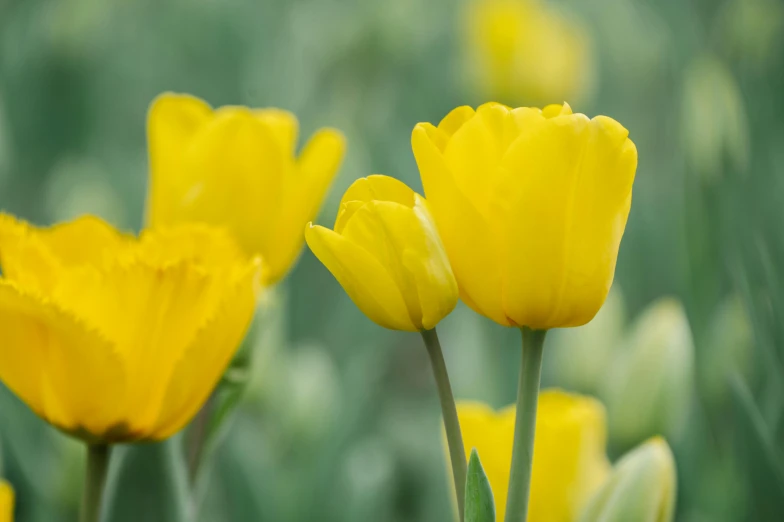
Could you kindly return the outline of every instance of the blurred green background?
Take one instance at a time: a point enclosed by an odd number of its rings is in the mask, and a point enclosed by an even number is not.
[[[588,327],[549,335],[544,383],[599,395],[609,407],[611,458],[653,434],[665,433],[676,455],[679,481],[677,521],[784,521],[784,101],[784,4],[773,0],[574,0],[546,4],[583,27],[588,81],[569,101],[576,112],[611,115],[629,129],[640,157],[630,218],[620,253],[613,295],[597,320]],[[138,229],[142,223],[146,183],[145,119],[147,106],[158,93],[169,90],[196,94],[211,103],[283,107],[299,115],[303,138],[324,124],[340,128],[348,138],[348,155],[319,220],[331,226],[342,191],[356,178],[377,172],[392,175],[422,191],[408,139],[418,121],[436,122],[455,106],[485,102],[494,95],[478,83],[466,26],[471,23],[467,0],[267,0],[0,0],[0,208],[44,225],[91,211],[124,228]],[[290,276],[265,299],[247,347],[253,364],[240,363],[224,385],[244,388],[239,405],[217,439],[198,488],[199,520],[432,522],[450,520],[449,491],[440,434],[440,416],[433,380],[419,336],[378,328],[358,311],[324,267],[306,250]],[[17,521],[74,520],[81,487],[83,448],[47,427],[0,384],[1,473],[17,488]],[[519,355],[519,332],[496,325],[460,305],[439,327],[456,396],[503,406],[514,401]],[[161,478],[157,465],[182,466],[182,455],[165,448],[124,448],[118,453],[137,464],[121,490],[138,507],[156,504],[145,493],[182,487],[182,477]],[[683,303],[688,325],[680,319],[677,301],[663,301],[672,314],[652,319],[666,295]],[[503,97],[497,101],[520,105],[541,101]],[[152,514],[127,520],[156,520]]]

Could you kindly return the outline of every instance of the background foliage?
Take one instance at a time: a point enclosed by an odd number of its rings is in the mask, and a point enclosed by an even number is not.
[[[597,0],[590,2],[553,3],[582,21],[593,41],[594,86],[571,105],[577,112],[612,115],[629,129],[640,155],[633,207],[618,263],[616,284],[624,294],[623,314],[632,321],[652,300],[670,294],[684,303],[695,341],[694,377],[675,398],[688,409],[685,425],[668,437],[677,457],[679,477],[678,521],[780,520],[784,515],[784,233],[784,41],[784,6],[775,0]],[[416,121],[437,121],[454,106],[486,101],[466,80],[463,4],[447,0],[267,0],[0,0],[0,208],[44,224],[89,211],[125,228],[141,227],[146,180],[145,110],[156,94],[168,90],[194,93],[215,105],[279,106],[297,113],[304,137],[323,124],[338,127],[348,136],[348,156],[319,220],[331,225],[341,193],[355,178],[376,172],[392,175],[421,190],[408,138]],[[435,521],[449,519],[449,494],[439,432],[439,408],[420,337],[381,329],[363,317],[324,268],[306,251],[294,271],[263,303],[251,347],[253,363],[234,370],[250,372],[248,386],[199,483],[201,520]],[[0,391],[1,471],[18,489],[17,521],[74,520],[81,482],[83,448],[48,428],[3,387]],[[519,333],[496,326],[461,305],[439,327],[456,395],[502,406],[514,401]],[[180,471],[184,457],[165,448],[122,448],[133,465],[120,479],[138,507],[154,501],[144,496],[155,475],[157,492],[183,487],[184,476],[161,477],[153,471],[162,461]],[[584,334],[575,334],[558,358],[593,357]],[[546,383],[588,389],[593,383],[575,384],[548,358]],[[609,449],[614,458],[626,447],[614,442]],[[604,364],[598,364],[597,379],[605,379]]]

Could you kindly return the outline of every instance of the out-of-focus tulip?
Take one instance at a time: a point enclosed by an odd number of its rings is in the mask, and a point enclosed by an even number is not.
[[[478,0],[467,4],[466,21],[466,43],[469,72],[474,83],[485,95],[506,101],[538,104],[582,97],[592,82],[594,62],[587,30],[576,20],[538,0]]]
[[[8,482],[0,479],[0,522],[13,522],[14,498],[14,491]]]
[[[558,330],[548,334],[548,348],[544,358],[546,371],[558,385],[570,390],[596,395],[599,391],[607,369],[623,337],[626,315],[624,298],[615,284],[606,301],[596,316],[590,323],[578,328]]]
[[[0,284],[0,379],[38,415],[62,430],[91,443],[104,443],[164,439],[182,428],[206,400],[242,340],[254,312],[260,267],[259,259],[248,260],[225,230],[196,226],[145,232],[138,238],[122,234],[98,218],[84,217],[49,228],[37,228],[6,215],[0,215],[0,261],[3,273]]]
[[[602,306],[612,283],[617,256],[631,204],[632,189],[638,154],[623,125],[603,115],[590,119],[582,114],[573,114],[569,105],[551,105],[542,110],[531,108],[512,108],[490,102],[477,108],[459,107],[444,118],[437,127],[425,122],[416,125],[411,139],[428,202],[459,285],[462,299],[474,310],[505,326],[526,326],[536,330],[582,325],[590,321]]]
[[[455,307],[458,297],[458,288],[440,239],[431,218],[426,201],[400,181],[386,176],[375,175],[355,181],[343,196],[333,230],[309,224],[305,234],[308,245],[319,260],[328,268],[358,307],[371,319],[383,327],[399,330],[416,331],[431,329]]]
[[[654,437],[628,453],[617,462],[609,478],[592,499],[580,518],[580,522],[669,522],[673,520],[677,487],[674,457],[666,441],[659,437]]]
[[[637,320],[616,355],[615,360],[609,370],[603,387],[601,396],[608,408],[611,440],[628,447],[659,433],[675,436],[685,420],[691,404],[694,364],[694,348],[690,327],[682,305],[674,298],[662,298],[647,308]]]
[[[730,70],[720,61],[712,56],[698,58],[687,68],[683,87],[682,120],[683,148],[690,167],[706,182],[714,181],[721,176],[727,162],[732,167],[742,172],[748,167],[749,157],[749,126],[744,104],[740,89]]]
[[[292,113],[277,109],[253,109],[227,106],[214,110],[202,100],[186,95],[163,94],[150,107],[148,122],[150,177],[148,204],[148,220],[151,227],[166,226],[186,222],[197,222],[228,227],[248,254],[261,254],[264,260],[263,280],[268,285],[280,280],[293,264],[302,248],[304,225],[315,217],[343,158],[345,146],[343,135],[335,129],[322,129],[316,132],[297,158],[298,121]]]
[[[609,464],[605,453],[606,433],[605,411],[601,403],[592,398],[570,394],[555,389],[545,391],[539,396],[528,522],[570,522],[574,520],[594,492],[601,486],[609,471]],[[458,404],[458,413],[467,455],[475,448],[478,452],[492,489],[498,521],[503,521],[505,516],[515,421],[515,407],[509,407],[497,412],[483,403],[465,402]]]

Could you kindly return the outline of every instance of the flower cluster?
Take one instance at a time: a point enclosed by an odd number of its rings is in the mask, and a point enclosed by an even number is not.
[[[484,522],[492,511],[506,522],[600,520],[671,520],[675,485],[673,459],[663,439],[650,440],[611,466],[605,454],[606,425],[604,408],[597,400],[553,390],[538,394],[543,342],[548,329],[584,325],[596,315],[609,293],[630,208],[638,153],[625,128],[612,118],[574,113],[568,104],[513,108],[496,103],[454,109],[437,125],[418,123],[410,137],[426,198],[391,176],[373,175],[356,180],[343,195],[332,230],[312,223],[344,155],[344,139],[336,129],[318,130],[297,156],[297,119],[278,109],[212,108],[194,97],[164,94],[152,103],[148,123],[150,178],[146,227],[137,235],[121,232],[93,215],[41,229],[9,215],[0,215],[0,379],[42,419],[88,444],[90,459],[84,520],[97,519],[110,443],[164,440],[179,431],[202,409],[241,343],[253,318],[260,291],[285,277],[305,243],[372,321],[388,329],[422,333],[440,397],[459,517],[466,522]],[[497,412],[480,403],[455,403],[435,327],[461,300],[496,323],[521,329],[524,340],[518,405]],[[13,494],[5,484],[0,485],[0,517],[12,508]]]

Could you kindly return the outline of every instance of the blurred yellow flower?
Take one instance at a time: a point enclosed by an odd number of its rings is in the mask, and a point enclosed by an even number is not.
[[[412,145],[428,201],[464,299],[474,310],[506,326],[526,326],[536,330],[583,325],[592,319],[604,302],[612,283],[618,251],[630,208],[632,189],[638,153],[625,128],[616,121],[603,115],[590,119],[582,114],[573,114],[568,104],[547,106],[542,110],[531,108],[512,108],[490,102],[475,110],[465,106],[451,111],[437,126],[419,122],[412,133]]]
[[[213,110],[202,100],[186,95],[162,94],[151,104],[148,119],[150,177],[147,218],[151,228],[187,222],[199,222],[228,227],[248,254],[261,254],[264,260],[263,281],[270,285],[284,277],[295,261],[303,245],[303,229],[306,223],[314,219],[343,158],[346,143],[341,133],[333,129],[322,129],[316,132],[296,158],[295,153],[298,137],[298,121],[292,113],[277,109],[252,109],[228,106]]]
[[[588,90],[592,81],[594,65],[590,39],[582,24],[542,2],[535,0],[478,0],[467,3],[465,41],[468,57],[469,72],[472,80],[484,95],[510,102],[539,104],[568,99],[578,99]]]
[[[13,522],[14,496],[14,491],[10,484],[0,478],[0,522]]]
[[[96,217],[84,217],[48,228],[37,228],[7,215],[0,215],[0,261],[3,273],[0,283],[0,379],[38,415],[62,430],[91,443],[165,439],[183,427],[206,400],[242,340],[254,312],[260,267],[258,258],[249,261],[225,230],[194,226],[143,232],[140,238],[124,235]]]
[[[610,477],[592,499],[580,518],[580,522],[671,522],[674,517],[674,510],[677,491],[675,461],[667,442],[662,437],[653,437],[625,455],[616,463]]]
[[[356,181],[346,192],[342,199],[334,230],[309,224],[305,234],[308,245],[319,260],[328,268],[359,308],[370,318],[383,327],[399,330],[415,331],[431,329],[455,307],[458,297],[457,285],[440,239],[430,216],[426,201],[403,183],[393,178],[380,175],[373,175]]]
[[[528,522],[570,522],[575,520],[590,497],[602,484],[609,472],[610,466],[605,453],[606,432],[604,407],[597,401],[589,397],[571,394],[552,388],[541,393],[538,406]],[[458,404],[458,413],[467,455],[476,448],[491,486],[496,505],[496,520],[503,521],[505,517],[515,420],[515,407],[511,406],[498,412],[483,403],[463,402]]]

